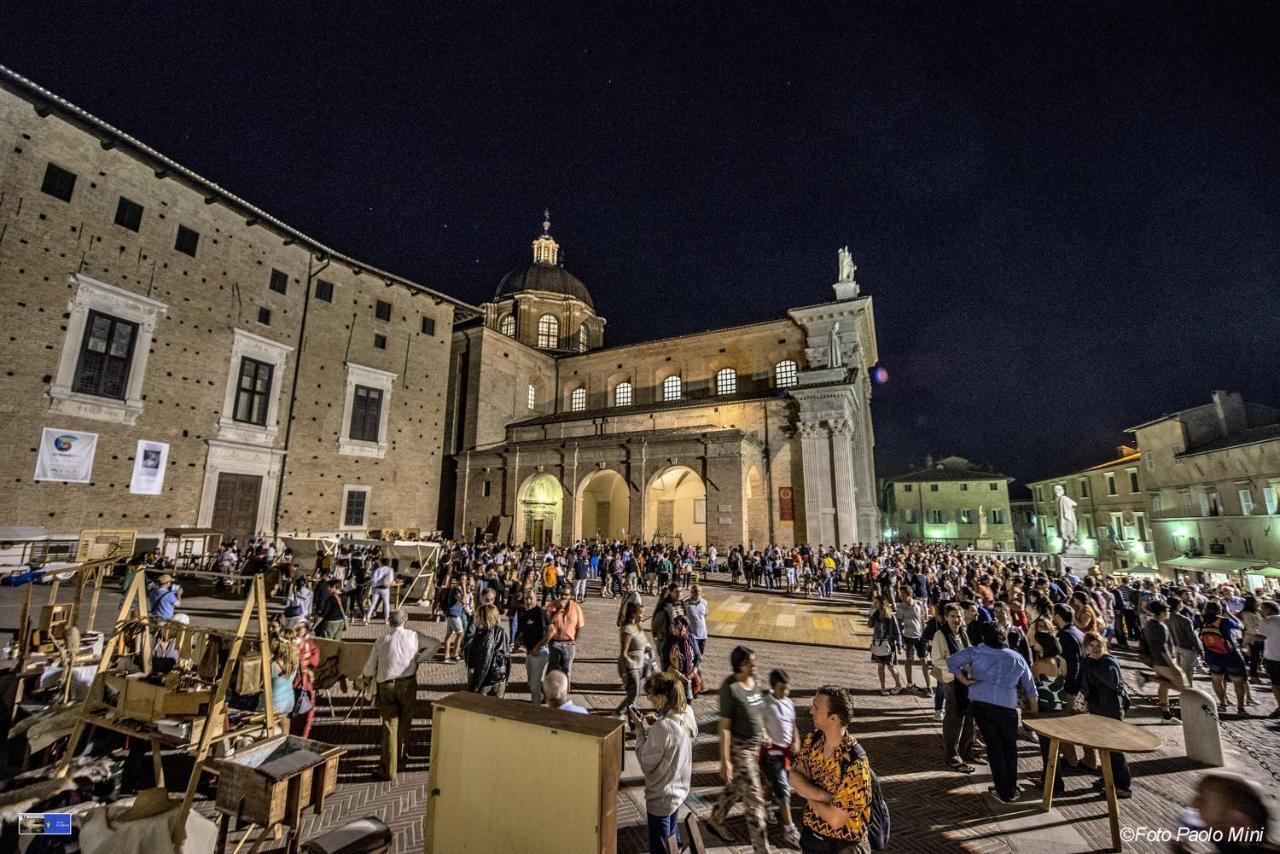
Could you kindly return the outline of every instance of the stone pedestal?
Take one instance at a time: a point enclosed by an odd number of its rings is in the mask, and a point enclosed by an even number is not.
[[[1216,699],[1209,692],[1196,688],[1187,688],[1181,692],[1179,701],[1187,758],[1214,767],[1224,766],[1224,759]]]
[[[1060,572],[1069,571],[1078,577],[1082,578],[1086,576],[1091,568],[1097,563],[1097,559],[1090,555],[1076,544],[1070,544],[1063,552],[1056,556],[1057,566]]]

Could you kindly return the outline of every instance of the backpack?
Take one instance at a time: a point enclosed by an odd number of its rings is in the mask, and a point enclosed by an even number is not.
[[[1234,645],[1219,629],[1220,622],[1211,626],[1207,625],[1201,628],[1200,637],[1205,650],[1215,654],[1226,655],[1235,651]]]
[[[870,818],[867,825],[868,842],[873,850],[883,850],[889,843],[891,831],[891,817],[889,807],[884,797],[880,781],[875,772],[871,769],[868,761],[871,797],[870,810]],[[855,744],[853,750],[854,761],[867,756],[861,744]]]

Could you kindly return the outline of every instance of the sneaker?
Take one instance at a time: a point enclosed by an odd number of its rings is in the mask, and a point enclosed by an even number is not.
[[[723,823],[712,816],[708,816],[704,823],[717,836],[723,841],[730,844],[734,838],[733,834]]]
[[[1000,795],[994,786],[992,786],[987,788],[987,793],[1002,803],[1011,804],[1018,802],[1019,791],[1015,791],[1014,795],[1010,798],[1005,798]]]
[[[789,846],[796,848],[800,848],[800,833],[794,824],[783,826],[783,840]]]
[[[934,721],[939,722],[943,721],[945,717],[945,711],[935,711],[933,717]],[[1280,714],[1280,708],[1276,711]],[[1273,718],[1277,716],[1276,714],[1273,714]]]
[[[1174,718],[1170,711],[1163,711],[1161,715],[1161,724],[1170,724],[1174,723]]]

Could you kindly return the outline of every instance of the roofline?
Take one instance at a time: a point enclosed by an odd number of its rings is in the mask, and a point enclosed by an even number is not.
[[[973,470],[974,475],[983,475],[970,478],[946,478],[957,483],[964,480],[979,481],[986,481],[1002,479],[1008,482],[1015,482],[1015,478],[998,473],[984,473]],[[885,483],[899,482],[908,477],[935,471],[937,469],[925,467],[921,469],[911,471],[892,476],[883,477]],[[937,479],[940,483],[945,479]]]
[[[1199,449],[1193,449],[1175,454],[1175,458],[1180,459],[1200,455],[1270,442],[1275,442],[1280,441],[1280,434],[1271,436],[1212,447],[1207,447]]]
[[[1028,487],[1044,484],[1080,475],[1089,472],[1099,471],[1112,466],[1139,460],[1142,455],[1140,450],[1132,455],[1128,455],[1096,465],[1058,475],[1025,482]]]
[[[449,303],[466,312],[480,314],[478,307],[411,280],[360,261],[327,246],[277,219],[259,208],[176,162],[147,145],[5,66],[0,63],[0,84],[32,103],[42,117],[56,111],[64,118],[89,130],[103,142],[109,141],[126,149],[139,158],[151,161],[173,176],[181,177],[205,194],[205,202],[221,201],[229,207],[245,213],[258,224],[268,225],[286,236],[286,244],[294,242],[306,245],[315,255],[332,258],[351,267],[358,273],[366,273],[395,282]]]
[[[735,331],[775,323],[786,323],[798,328],[798,324],[789,317],[774,318],[747,323],[734,326],[708,329],[657,339],[602,347],[590,349],[584,353],[572,353],[558,358],[573,358],[626,348],[645,346],[673,341],[681,339],[711,334]]]

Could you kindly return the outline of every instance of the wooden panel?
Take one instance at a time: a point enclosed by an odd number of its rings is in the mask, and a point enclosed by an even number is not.
[[[433,704],[429,797],[424,825],[426,854],[482,853],[519,850],[523,854],[559,854],[570,851],[586,854],[613,854],[616,850],[616,804],[623,728],[618,720],[596,716],[575,715],[474,694],[455,694]],[[543,756],[547,762],[529,763],[515,757]],[[476,774],[478,768],[501,768],[501,774]]]

